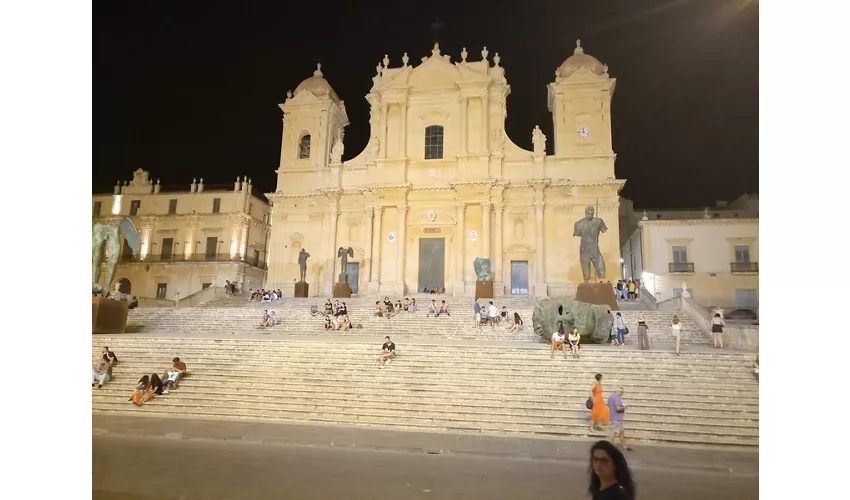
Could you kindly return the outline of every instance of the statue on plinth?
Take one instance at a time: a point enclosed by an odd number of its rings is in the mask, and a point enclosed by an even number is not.
[[[93,229],[92,250],[92,294],[105,297],[109,292],[119,260],[121,249],[121,236],[124,238],[134,257],[138,256],[140,243],[138,230],[129,218],[125,217],[116,227],[99,223],[95,224]],[[106,279],[103,285],[99,284],[104,247],[106,247],[107,253]]]
[[[341,271],[338,282],[341,283],[347,283],[348,279],[346,270],[347,270],[348,257],[354,257],[354,251],[352,247],[345,248],[341,246],[338,250],[337,255],[340,260],[340,265]]]
[[[473,262],[473,266],[477,281],[491,281],[492,276],[490,259],[482,258],[478,257]]]
[[[588,283],[590,279],[590,267],[592,262],[597,277],[603,279],[606,277],[606,273],[605,264],[599,246],[599,234],[607,231],[607,227],[602,219],[594,216],[594,209],[591,205],[585,208],[585,217],[576,222],[574,226],[574,236],[580,237],[580,263],[584,282]]]
[[[342,162],[342,158],[344,151],[344,146],[343,142],[341,138],[337,138],[334,143],[331,154],[331,164],[339,164]]]
[[[298,262],[300,270],[300,282],[306,282],[307,260],[311,255],[303,248],[302,248],[298,256]]]

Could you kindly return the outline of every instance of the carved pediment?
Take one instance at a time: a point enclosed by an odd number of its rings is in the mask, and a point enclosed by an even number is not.
[[[464,79],[457,67],[444,59],[439,57],[430,57],[422,64],[411,71],[407,82],[408,86],[418,90],[453,90],[457,89],[457,81]]]

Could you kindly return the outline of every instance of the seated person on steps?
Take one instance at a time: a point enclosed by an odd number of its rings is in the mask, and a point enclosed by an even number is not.
[[[111,377],[112,364],[100,358],[98,361],[94,363],[92,373],[92,387],[98,386],[99,390]]]
[[[396,345],[391,341],[389,336],[386,336],[384,344],[382,346],[382,351],[377,360],[379,366],[383,367],[387,361],[395,355]]]
[[[187,365],[181,361],[179,357],[175,357],[172,361],[172,366],[166,370],[162,378],[165,382],[164,383],[166,389],[176,389],[180,380],[187,372]]]
[[[556,349],[560,350],[564,352],[564,358],[567,359],[567,354],[565,346],[565,340],[566,338],[563,331],[563,326],[559,326],[559,330],[552,334],[551,341],[551,353],[550,358],[554,359],[554,353]]]
[[[438,308],[437,308],[435,300],[432,300],[430,306],[429,304],[428,312],[426,316],[426,317],[430,317],[433,313],[433,315],[437,315],[438,313]]]
[[[451,317],[448,306],[445,301],[446,300],[442,300],[441,303],[439,311],[436,316],[438,317],[441,314],[445,314]]]

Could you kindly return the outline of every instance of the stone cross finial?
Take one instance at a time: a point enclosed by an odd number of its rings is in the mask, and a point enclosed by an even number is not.
[[[466,47],[463,47],[461,54],[462,62],[465,63],[467,59],[468,53],[466,49]]]
[[[437,56],[438,56],[441,54],[439,46],[439,43],[435,42],[434,46],[432,50],[432,55]]]
[[[482,60],[487,62],[489,53],[485,45],[483,49],[481,52]]]

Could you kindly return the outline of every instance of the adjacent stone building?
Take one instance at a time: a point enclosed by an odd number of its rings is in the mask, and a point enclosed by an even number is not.
[[[521,149],[504,133],[510,89],[498,53],[491,55],[486,48],[476,57],[463,50],[456,62],[437,46],[416,65],[406,54],[393,65],[387,56],[378,64],[371,89],[366,98],[370,105],[370,138],[364,150],[344,162],[344,130],[349,124],[345,106],[319,68],[280,104],[284,122],[277,189],[266,195],[272,204],[267,286],[291,292],[298,275],[297,255],[303,247],[310,253],[308,276],[312,294],[329,295],[340,271],[336,253],[339,247],[352,247],[355,252],[346,269],[353,292],[396,296],[429,287],[443,287],[456,297],[474,294],[475,277],[472,262],[477,257],[492,258],[496,294],[572,295],[581,279],[578,256],[579,240],[572,235],[574,222],[583,216],[586,205],[595,206],[609,228],[599,242],[609,270],[608,280],[616,281],[619,277],[618,193],[626,181],[615,179],[610,107],[615,85],[605,65],[584,52],[578,41],[574,53],[555,71],[555,80],[548,85],[546,96],[554,125],[553,154],[546,154],[546,138],[538,127],[531,131],[533,150]]]
[[[744,195],[729,203],[719,202],[713,207],[689,210],[631,210],[631,201],[622,200],[621,227],[626,233],[622,247],[622,275],[641,280],[641,288],[648,291],[659,301],[687,293],[698,303],[705,306],[758,309],[759,281],[758,196]]]
[[[135,259],[125,242],[115,280],[121,283],[122,291],[142,297],[173,300],[179,297],[186,297],[209,286],[223,286],[226,280],[236,281],[245,289],[262,287],[265,278],[267,259],[268,222],[270,207],[260,193],[254,193],[250,178],[239,178],[230,186],[204,186],[203,179],[184,188],[162,187],[159,180],[154,184],[146,171],[140,169],[133,173],[133,181],[116,184],[112,194],[95,194],[92,199],[93,223],[117,224],[125,215],[133,220],[140,234],[141,250]]]

